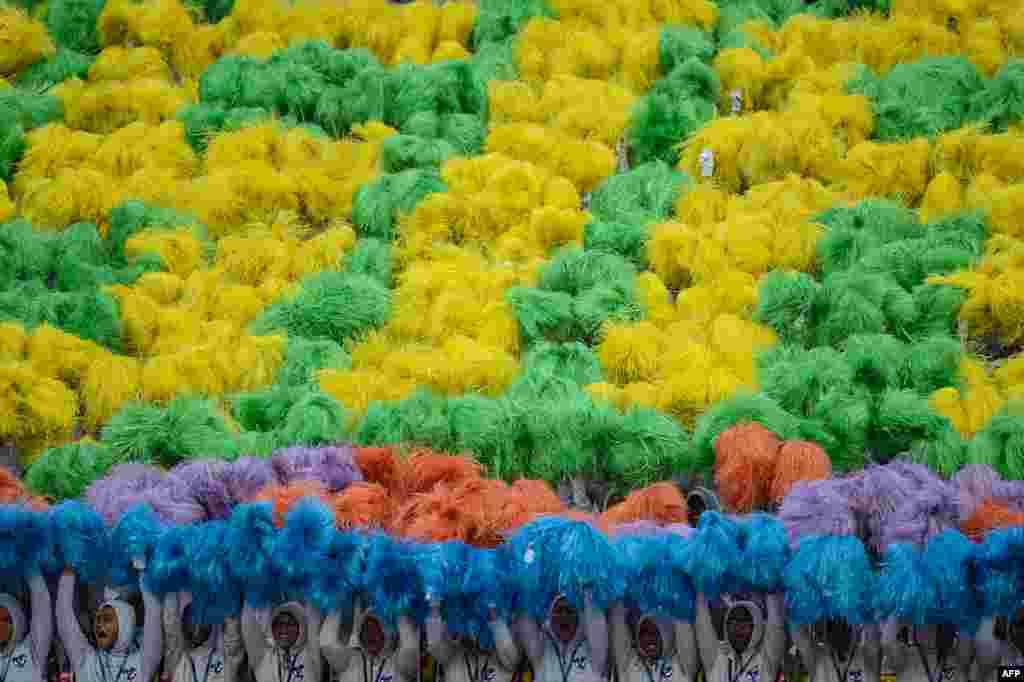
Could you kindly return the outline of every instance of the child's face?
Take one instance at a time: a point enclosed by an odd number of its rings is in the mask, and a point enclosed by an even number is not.
[[[4,646],[9,643],[13,635],[13,623],[10,612],[5,608],[0,608],[0,646]]]
[[[110,606],[105,606],[97,611],[95,619],[95,630],[97,643],[100,649],[108,651],[114,648],[119,636],[119,625],[116,610]]]
[[[287,613],[282,613],[275,618],[272,624],[272,632],[275,642],[280,646],[284,648],[290,648],[298,641],[299,633],[299,625],[295,617]]]
[[[640,622],[637,631],[637,642],[640,653],[645,657],[651,659],[656,659],[661,657],[662,653],[662,641],[661,634],[656,624],[648,618]]]
[[[553,630],[556,636],[563,642],[569,642],[575,637],[578,626],[578,613],[569,603],[566,599],[560,598],[556,603],[552,610],[551,621]]]

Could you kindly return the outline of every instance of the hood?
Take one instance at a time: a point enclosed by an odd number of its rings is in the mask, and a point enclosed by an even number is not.
[[[547,618],[544,623],[544,628],[553,641],[557,642],[559,641],[552,626],[552,617],[554,608],[558,601],[566,597],[564,594],[558,594],[552,600],[549,606]],[[568,644],[574,644],[582,637],[585,630],[583,620],[583,613],[578,613],[578,626],[574,637]]]
[[[298,637],[291,650],[302,650],[306,645],[308,634],[308,625],[306,621],[306,614],[305,610],[301,604],[297,602],[287,602],[274,608],[271,613],[270,618],[267,624],[267,636],[269,645],[274,648],[278,646],[273,637],[273,633],[272,629],[274,620],[281,614],[291,614],[298,624],[299,630]]]
[[[209,647],[215,649],[220,648],[222,640],[223,626],[220,624],[212,626],[210,636],[206,643],[196,649],[200,649]],[[177,614],[179,623],[184,624],[184,617],[187,607],[190,606],[193,600],[192,594],[188,592],[180,592],[178,602],[178,610]],[[300,633],[302,627],[300,619]]]
[[[742,609],[748,610],[751,616],[753,628],[750,643],[743,652],[742,656],[748,656],[752,651],[756,651],[762,642],[764,635],[764,618],[762,608],[755,601],[734,601],[727,610],[723,620],[724,640],[730,651],[735,657],[740,655],[733,644],[733,639],[731,635],[731,623],[740,613]]]
[[[657,628],[661,638],[662,648],[662,658],[669,658],[675,655],[675,638],[671,621],[667,618],[662,617],[652,614],[636,614],[632,629],[633,639],[633,644],[636,651],[640,651],[639,643],[637,639],[640,626],[646,622],[652,622]]]
[[[363,624],[368,617],[375,615],[371,609],[364,608],[360,604],[355,610],[350,638],[350,647],[356,649],[363,650],[361,636],[361,632]],[[398,638],[397,633],[392,631],[383,620],[378,616],[377,618],[388,638],[388,642],[385,647],[381,655],[387,655],[397,650],[398,644]]]
[[[123,655],[131,650],[135,641],[136,629],[136,615],[134,607],[128,602],[118,599],[108,599],[100,605],[97,611],[108,607],[114,609],[117,618],[118,628],[118,637],[111,652],[119,655]]]
[[[27,634],[27,621],[25,613],[20,603],[16,598],[9,594],[4,593],[0,595],[0,608],[5,608],[9,612],[13,630],[11,638],[5,650],[10,652],[23,641]]]

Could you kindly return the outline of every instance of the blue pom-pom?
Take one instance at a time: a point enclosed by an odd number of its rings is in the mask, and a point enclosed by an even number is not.
[[[47,514],[29,510],[19,505],[0,505],[0,575],[8,577],[24,577],[40,571],[49,553],[50,534]]]
[[[197,622],[212,625],[223,623],[225,619],[239,615],[242,604],[242,585],[234,578],[229,564],[231,553],[227,543],[230,526],[226,521],[212,521],[199,525],[194,545],[195,549],[190,572],[189,589],[193,597],[193,617]]]
[[[996,530],[990,533],[977,553],[977,579],[979,596],[983,603],[983,611],[985,616],[1004,615],[1010,616],[1024,606],[1024,528],[1015,527]]]
[[[687,622],[693,622],[695,595],[689,576],[685,572],[683,558],[686,551],[686,540],[676,534],[664,532],[642,535],[633,535],[620,538],[615,544],[620,560],[625,581],[624,598],[642,613],[668,617]]]
[[[424,593],[421,577],[417,565],[423,551],[412,544],[394,541],[383,534],[372,537],[369,551],[367,571],[368,579],[364,580],[364,588],[374,612],[390,629],[397,626],[399,616],[407,615],[419,620],[425,610]]]
[[[956,625],[967,631],[974,631],[981,619],[981,600],[976,590],[976,558],[978,553],[976,546],[956,530],[947,530],[930,539],[925,548],[923,559],[930,578],[935,586],[937,600],[932,606],[929,622]]]
[[[790,558],[790,545],[786,529],[780,520],[768,514],[756,513],[749,516],[745,525],[745,541],[741,556],[739,578],[755,591],[771,593],[777,591],[781,585],[783,572]]]
[[[685,555],[682,559],[686,572],[690,577],[696,590],[710,599],[718,598],[723,593],[745,591],[740,578],[744,570],[741,564],[742,554],[741,544],[743,531],[735,521],[715,512],[705,512],[701,517],[696,532],[687,544]]]
[[[584,596],[589,590],[594,607],[605,610],[622,596],[625,586],[621,565],[608,538],[590,524],[556,517],[546,517],[533,522],[519,530],[510,540],[510,549],[514,558],[512,570],[517,579],[520,601],[519,608],[539,620],[545,620],[556,596],[563,595],[576,610],[584,607]]]
[[[419,563],[420,578],[427,594],[433,599],[443,602],[462,595],[463,579],[469,561],[470,547],[459,540],[432,545],[422,546],[422,559]]]
[[[910,544],[898,543],[889,547],[884,557],[879,583],[878,598],[876,607],[881,619],[894,618],[915,625],[928,625],[931,613],[938,600],[935,584],[930,578],[923,554]]]
[[[326,546],[323,564],[312,578],[310,586],[310,598],[317,608],[327,613],[350,607],[360,587],[365,568],[365,557],[367,549],[367,537],[358,532],[333,531]]]
[[[185,526],[169,526],[154,547],[144,575],[144,581],[147,589],[155,595],[162,596],[170,593],[188,590],[192,558],[197,550],[197,545],[202,541],[198,526],[189,525]]]
[[[283,577],[273,561],[273,552],[278,530],[274,527],[272,506],[268,503],[250,503],[240,505],[233,511],[225,538],[230,551],[230,566],[234,579],[246,587],[246,600],[255,608],[268,608],[275,605],[285,591]]]
[[[163,525],[148,505],[141,504],[133,507],[121,517],[112,534],[112,552],[109,581],[114,586],[134,586],[138,584],[138,572],[133,563],[135,558],[141,558],[148,562],[165,529]]]
[[[787,611],[791,620],[800,625],[809,624],[825,619],[838,618],[854,624],[873,623],[877,584],[877,578],[864,545],[858,538],[851,536],[809,536],[802,539],[800,546],[784,569],[782,584],[786,594]]]
[[[293,593],[307,593],[310,589],[313,576],[320,571],[334,530],[334,514],[318,498],[307,498],[302,500],[288,513],[283,530],[278,534],[274,543],[272,558],[274,565],[285,580],[285,591]]]
[[[65,501],[53,508],[51,512],[54,528],[59,545],[61,559],[65,565],[71,567],[81,582],[89,584],[98,583],[106,577],[110,553],[110,538],[103,520],[99,514],[81,502],[75,501]]]

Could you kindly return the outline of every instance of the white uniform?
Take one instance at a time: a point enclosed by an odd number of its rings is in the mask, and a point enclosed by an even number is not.
[[[517,624],[521,642],[533,668],[535,682],[605,682],[609,679],[608,656],[608,629],[605,615],[589,607],[584,610],[574,638],[569,643],[562,643],[556,636],[551,627],[550,615],[541,627],[533,619],[526,617],[520,618]],[[552,604],[553,611],[557,598]]]
[[[164,605],[165,654],[164,669],[170,671],[172,682],[236,682],[244,657],[244,647],[242,641],[239,620],[229,618],[225,624],[212,627],[208,642],[191,649],[185,639],[182,622],[185,609],[191,601],[191,596],[186,593],[178,594],[167,595]]]
[[[242,615],[242,630],[246,653],[257,682],[321,682],[321,658],[319,642],[320,616],[316,609],[292,601],[270,610],[257,610],[245,605]],[[285,649],[277,644],[272,635],[271,626],[275,617],[283,613],[291,614],[299,626],[299,637],[292,647]]]
[[[761,607],[753,602],[734,602],[726,612],[723,622],[724,638],[720,640],[712,622],[709,608],[703,595],[698,595],[697,616],[697,635],[700,647],[707,682],[775,682],[781,670],[786,648],[786,635],[780,596],[772,595],[767,596],[768,614],[766,618]],[[741,654],[730,641],[728,631],[731,620],[738,611],[745,608],[749,611],[753,622],[752,634],[748,644]]]
[[[645,620],[655,624],[661,636],[662,654],[658,659],[648,659],[642,655],[627,623],[626,610],[623,605],[618,604],[613,607],[610,619],[612,655],[619,682],[692,682],[696,680],[699,666],[694,623],[676,622],[647,615],[641,616],[637,623],[638,628]]]
[[[879,636],[870,636],[865,628],[854,634],[857,640],[850,657],[845,661],[838,657],[829,644],[814,641],[807,625],[794,630],[794,636],[804,664],[810,672],[809,682],[879,682],[880,678],[881,659],[880,640]]]
[[[994,618],[988,618],[982,625],[976,638],[976,656],[971,676],[971,682],[998,682],[998,666],[1024,666],[1024,652],[1012,642],[996,639],[994,631]]]
[[[0,606],[8,611],[12,625],[11,637],[7,646],[0,649],[0,682],[45,682],[46,672],[46,662],[52,640],[53,624],[50,594],[45,582],[40,576],[33,576],[29,581],[32,603],[32,617],[31,632],[24,612],[16,598],[6,594],[0,594]]]
[[[972,640],[957,637],[950,650],[944,657],[940,655],[935,645],[915,642],[912,637],[909,642],[905,642],[894,636],[895,631],[890,624],[886,629],[883,644],[886,665],[895,675],[898,682],[968,682],[973,653]],[[929,626],[931,633],[927,639],[934,640],[934,626]]]
[[[332,679],[341,682],[413,682],[418,678],[420,654],[420,635],[415,625],[409,618],[401,618],[399,624],[399,636],[390,638],[384,649],[376,657],[364,648],[358,636],[369,613],[358,606],[354,609],[351,630],[343,630],[339,612],[332,613],[324,623],[320,633],[320,649],[331,668]]]

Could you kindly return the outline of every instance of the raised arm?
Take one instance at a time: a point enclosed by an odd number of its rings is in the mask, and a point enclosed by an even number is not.
[[[246,599],[241,615],[241,626],[242,636],[249,663],[253,670],[258,670],[269,647],[267,639],[267,620],[270,613],[270,609],[257,609],[251,606],[250,602]]]
[[[907,665],[909,651],[907,646],[899,640],[899,633],[902,626],[898,620],[890,619],[882,625],[881,647],[884,656],[893,673],[899,675]]]
[[[337,610],[330,613],[321,628],[320,635],[320,647],[323,655],[334,672],[342,676],[349,665],[353,650],[350,645],[351,631],[342,631],[343,624],[341,611]]]
[[[140,576],[139,582],[144,607],[142,657],[142,682],[151,682],[159,669],[163,656],[163,629],[162,624],[163,610],[159,598],[147,589],[145,582]]]
[[[47,661],[52,644],[54,627],[52,601],[48,585],[40,573],[34,573],[27,580],[31,596],[31,617],[30,632],[32,651],[35,662],[42,667]]]
[[[720,651],[720,641],[713,622],[710,609],[705,595],[698,593],[696,601],[696,621],[695,625],[697,641],[702,666],[706,677],[710,675]]]
[[[305,603],[304,608],[306,619],[307,634],[306,641],[306,678],[318,682],[323,679],[322,674],[322,657],[320,643],[320,635],[323,623],[323,616],[320,610],[310,603]]]
[[[813,676],[817,668],[817,658],[819,654],[818,648],[815,645],[811,634],[809,625],[799,625],[793,624],[791,631],[792,636],[801,657],[803,664],[810,675]]]
[[[956,667],[961,679],[969,679],[972,666],[976,652],[976,643],[973,634],[961,630],[954,653],[953,662]]]
[[[621,672],[628,666],[631,647],[630,637],[626,617],[626,606],[621,602],[617,602],[612,605],[609,616],[609,630],[612,660],[617,670]]]
[[[78,675],[81,670],[87,655],[93,650],[82,631],[75,613],[75,602],[76,576],[70,568],[65,570],[59,581],[56,614],[57,631],[73,671]]]
[[[165,596],[163,606],[164,654],[165,670],[172,674],[176,670],[185,651],[184,638],[181,619],[181,598],[178,592],[172,592]]]
[[[767,594],[766,600],[767,613],[764,640],[764,648],[765,660],[770,669],[765,679],[776,680],[781,669],[786,652],[787,636],[785,621],[785,607],[783,594]]]
[[[584,615],[586,636],[591,650],[593,670],[606,679],[610,676],[608,651],[609,647],[609,632],[607,616],[603,610],[595,608],[592,602],[589,590],[585,595]]]
[[[530,664],[537,670],[543,659],[545,642],[540,625],[533,618],[526,614],[521,614],[514,622],[513,626],[517,637]]]
[[[420,665],[420,632],[415,622],[409,617],[404,615],[399,617],[398,627],[399,631],[399,646],[396,659],[396,671],[401,678],[409,682],[417,679]]]
[[[978,673],[977,677],[979,681],[991,679],[991,674],[1000,663],[1007,649],[1006,643],[999,640],[995,637],[995,617],[990,617],[983,621],[975,637],[975,650],[978,668]]]
[[[699,655],[695,627],[693,623],[675,620],[673,626],[676,648],[676,659],[685,676],[692,682],[696,680],[700,667]]]
[[[456,653],[456,646],[448,633],[446,625],[442,617],[440,603],[435,601],[431,605],[431,610],[425,624],[428,654],[440,665],[446,665]]]
[[[240,672],[242,668],[245,655],[245,649],[241,629],[241,624],[238,617],[225,618],[223,633],[224,658],[226,671],[225,679],[229,682],[240,680]]]
[[[517,671],[522,659],[522,651],[515,639],[507,622],[499,618],[494,608],[489,609],[488,618],[490,627],[495,640],[496,648],[496,656],[500,664],[508,671]]]
[[[882,628],[876,624],[870,624],[864,627],[863,636],[863,657],[867,679],[867,682],[879,682],[881,674],[882,650]]]

